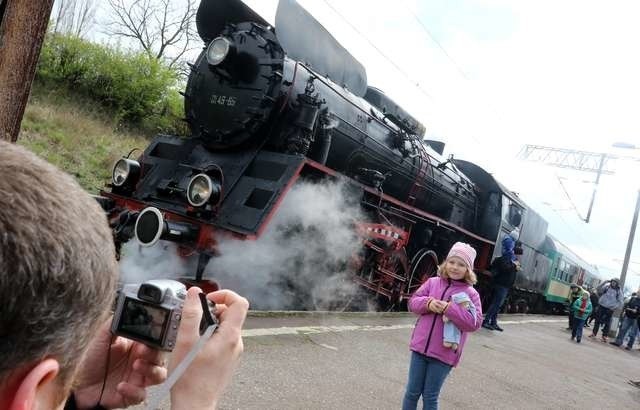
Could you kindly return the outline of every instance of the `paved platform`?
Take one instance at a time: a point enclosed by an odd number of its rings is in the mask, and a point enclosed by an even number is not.
[[[375,315],[329,315],[262,314],[248,319],[245,333],[245,350],[240,367],[230,387],[219,404],[219,409],[396,409],[400,408],[407,376],[409,359],[408,343],[415,318],[407,314]],[[498,332],[482,329],[470,336],[461,362],[446,381],[441,394],[441,409],[616,409],[640,408],[640,389],[627,384],[628,379],[640,379],[640,350],[628,351],[588,339],[589,329],[580,345],[570,341],[565,318],[555,316],[503,315],[501,324],[506,331]]]

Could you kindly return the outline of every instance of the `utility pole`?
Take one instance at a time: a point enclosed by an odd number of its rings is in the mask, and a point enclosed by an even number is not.
[[[639,190],[634,214],[632,222],[624,260],[620,280],[620,286],[623,291],[626,278],[630,258],[634,240],[638,217],[640,209],[640,190]]]
[[[598,170],[597,176],[595,181],[595,185],[593,190],[591,199],[589,207],[585,221],[587,223],[589,223],[590,217],[592,210],[597,190],[601,174],[602,174],[602,170],[607,157],[607,155],[603,153],[601,156],[600,164]]]
[[[54,0],[0,0],[0,138],[14,142],[17,140],[22,119],[35,73],[38,59],[48,23]]]

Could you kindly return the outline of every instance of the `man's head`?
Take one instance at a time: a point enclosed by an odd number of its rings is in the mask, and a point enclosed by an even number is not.
[[[94,200],[69,176],[20,147],[0,141],[0,300],[2,304],[0,319],[0,407],[9,404],[1,402],[25,390],[24,381],[42,377],[56,384],[58,395],[54,400],[62,400],[68,392],[75,371],[97,326],[104,320],[114,296],[118,270],[112,238],[103,212]]]
[[[612,288],[618,288],[619,286],[619,280],[616,278],[612,279],[611,278],[610,284]]]

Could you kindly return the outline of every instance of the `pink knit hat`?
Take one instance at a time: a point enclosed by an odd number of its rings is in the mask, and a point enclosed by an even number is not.
[[[476,255],[476,251],[473,247],[466,243],[460,242],[456,242],[451,248],[447,256],[447,259],[453,256],[455,256],[463,260],[466,264],[469,269],[473,269],[474,262]]]

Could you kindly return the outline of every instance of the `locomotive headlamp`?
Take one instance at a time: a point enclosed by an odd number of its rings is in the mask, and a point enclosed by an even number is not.
[[[140,165],[137,161],[126,158],[121,158],[123,159],[118,160],[114,166],[112,174],[112,181],[114,186],[121,187],[127,183],[132,181],[139,176],[140,169]]]
[[[206,56],[207,60],[210,65],[216,66],[223,62],[229,54],[232,49],[232,44],[230,40],[224,37],[218,37],[211,41],[208,47],[206,52]]]
[[[218,183],[213,181],[211,177],[205,174],[197,174],[190,180],[187,191],[187,200],[192,206],[199,207],[204,205],[212,198],[216,203],[219,198],[221,188]]]

